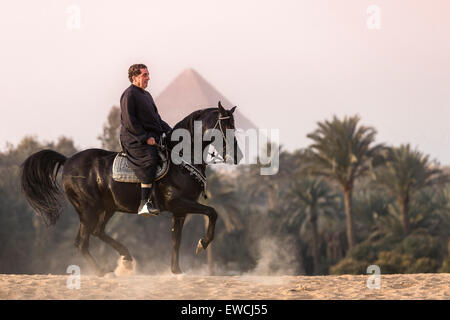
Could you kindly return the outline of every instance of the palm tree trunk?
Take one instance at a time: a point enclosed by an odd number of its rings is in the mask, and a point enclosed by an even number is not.
[[[313,270],[315,276],[319,273],[319,243],[317,227],[317,215],[315,211],[316,210],[312,210],[310,214],[310,221],[312,233],[313,242],[312,247],[313,245]]]
[[[276,204],[277,197],[278,193],[278,185],[275,183],[274,183],[269,186],[268,195],[268,206],[270,210],[273,210],[275,208]]]
[[[346,210],[346,226],[347,238],[349,249],[350,251],[354,246],[355,242],[354,231],[353,221],[352,202],[352,188],[344,188],[345,212]]]
[[[405,233],[405,234],[409,234],[410,229],[409,224],[409,213],[408,215],[409,209],[409,195],[407,192],[407,194],[398,198],[402,219],[403,228]]]

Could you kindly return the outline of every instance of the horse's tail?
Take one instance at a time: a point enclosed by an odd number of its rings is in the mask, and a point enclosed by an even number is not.
[[[57,175],[60,168],[65,162],[67,158],[63,155],[52,150],[47,149],[35,153],[28,157],[21,166],[21,183],[22,189],[29,203],[38,215],[44,218],[45,223],[49,226],[55,224],[61,214],[62,210],[63,193],[58,186],[57,179]]]

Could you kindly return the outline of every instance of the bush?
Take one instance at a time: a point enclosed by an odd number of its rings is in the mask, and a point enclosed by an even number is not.
[[[418,259],[411,265],[407,268],[406,272],[409,273],[432,273],[436,272],[439,266],[438,262],[435,260],[427,257],[423,257]]]
[[[366,241],[359,244],[353,249],[351,251],[349,254],[354,260],[361,261],[373,262],[377,259],[378,251],[379,249],[372,243],[368,241]]]
[[[438,271],[438,272],[445,273],[450,273],[450,257],[447,257],[443,262],[441,267]]]
[[[367,262],[372,265],[378,258],[378,256],[381,251],[388,251],[395,250],[396,248],[402,240],[401,236],[395,235],[387,235],[379,234],[376,241],[372,237],[365,241],[359,244],[353,249],[349,252],[349,256],[355,260],[360,261]]]
[[[408,254],[402,254],[395,251],[383,251],[379,253],[378,259],[374,264],[379,266],[382,274],[386,274],[405,273],[407,272],[408,268],[413,262],[413,257]]]
[[[404,239],[398,247],[398,251],[403,254],[412,255],[416,259],[424,257],[439,259],[441,249],[438,241],[433,237],[427,234],[411,234]]]
[[[343,274],[365,274],[368,266],[370,265],[370,263],[363,261],[358,261],[352,258],[344,258],[344,259],[339,262],[339,263],[335,265],[330,267],[330,274],[338,275]]]

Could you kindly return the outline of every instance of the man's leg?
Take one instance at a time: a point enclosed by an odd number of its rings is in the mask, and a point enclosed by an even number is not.
[[[152,184],[141,184],[141,200],[140,205],[138,210],[138,214],[144,216],[157,215],[160,211],[156,206],[151,196],[152,194]]]
[[[141,202],[138,210],[138,214],[144,216],[157,215],[160,211],[155,202],[152,198],[152,192],[153,182],[156,175],[156,165],[152,165],[149,169],[149,173],[148,177],[141,185]]]

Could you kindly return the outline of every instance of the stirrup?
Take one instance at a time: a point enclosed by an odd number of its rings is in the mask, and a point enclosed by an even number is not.
[[[140,216],[148,217],[149,216],[156,216],[159,214],[160,210],[157,208],[155,208],[152,201],[147,201],[143,206],[138,209],[138,213],[136,213]]]

